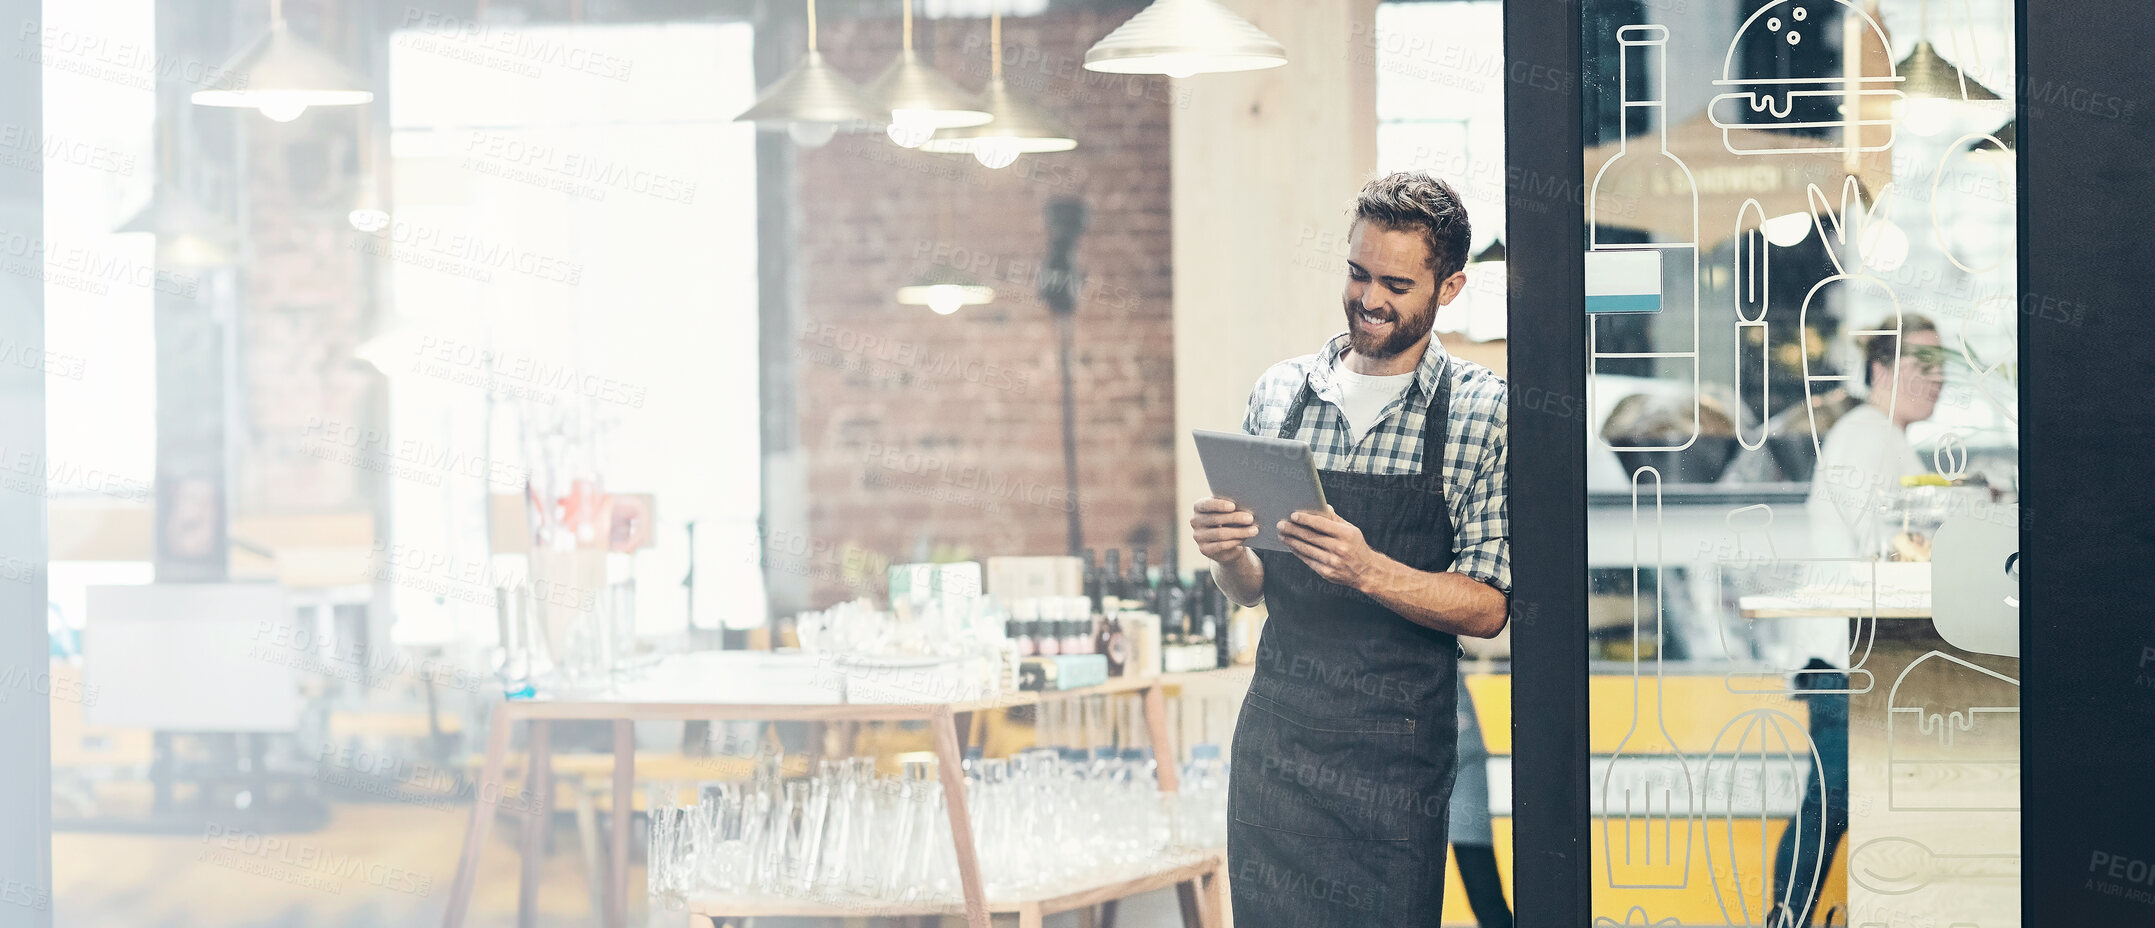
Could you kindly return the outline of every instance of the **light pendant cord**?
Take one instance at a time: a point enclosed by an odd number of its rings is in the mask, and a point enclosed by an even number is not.
[[[999,2],[991,10],[991,81],[999,81],[1002,77],[1001,11]]]
[[[818,47],[817,32],[817,19],[816,6],[814,0],[807,0],[807,34],[808,42],[811,52],[817,51]]]
[[[913,0],[904,0],[902,23],[903,49],[910,54],[914,48],[913,21]]]
[[[270,15],[272,30],[282,30],[286,27],[282,9],[282,0],[270,0]]]

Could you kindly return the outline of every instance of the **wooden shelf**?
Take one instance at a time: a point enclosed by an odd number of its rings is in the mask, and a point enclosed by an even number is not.
[[[939,703],[809,703],[758,705],[699,702],[539,699],[505,701],[501,706],[511,719],[594,720],[618,719],[628,710],[639,720],[717,720],[721,719],[811,721],[926,720],[944,712],[961,713],[998,710],[1064,700],[1138,692],[1156,687],[1246,683],[1252,672],[1250,667],[1237,667],[1145,677],[1118,677],[1098,686],[1067,690],[1011,692],[987,699]]]
[[[1240,687],[1252,678],[1249,666],[1110,681],[1098,686],[1062,691],[1021,691],[983,700],[923,703],[808,703],[740,704],[691,699],[537,699],[496,701],[488,727],[487,751],[477,782],[497,785],[506,781],[511,732],[517,723],[530,723],[529,778],[541,799],[535,808],[548,809],[556,775],[550,744],[551,721],[602,720],[613,722],[612,808],[631,809],[637,763],[632,728],[637,721],[737,720],[839,722],[914,720],[928,722],[944,793],[955,798],[946,803],[965,899],[909,906],[873,900],[775,898],[698,901],[700,915],[722,904],[726,916],[784,915],[837,917],[964,914],[970,928],[989,928],[989,912],[1017,913],[1020,928],[1040,928],[1043,916],[1175,885],[1187,928],[1216,928],[1225,918],[1223,854],[1197,851],[1190,859],[1107,884],[1074,887],[1050,897],[992,901],[984,899],[966,804],[957,720],[972,713],[1103,695],[1141,694],[1148,735],[1154,745],[1169,745],[1164,693],[1178,687]],[[443,924],[447,928],[462,928],[493,816],[486,803],[473,804]],[[614,815],[610,827],[610,876],[603,906],[606,928],[627,928],[628,815]],[[519,925],[529,928],[536,920],[540,862],[550,817],[539,814],[525,830],[520,853]],[[1159,791],[1170,795],[1179,789],[1176,764],[1163,762],[1157,769]]]
[[[1063,700],[1129,693],[1153,687],[1173,687],[1214,683],[1224,684],[1239,680],[1246,683],[1253,670],[1248,667],[1232,667],[1222,669],[1164,674],[1151,677],[1118,677],[1096,686],[1067,690],[1019,691],[991,699],[949,704],[952,712],[965,712],[991,710]]]
[[[737,917],[797,917],[860,918],[965,915],[965,905],[958,899],[910,903],[856,896],[819,895],[815,896],[707,896],[690,899],[688,912],[708,918]],[[1218,851],[1191,851],[1174,857],[1150,871],[1120,879],[1063,887],[1053,892],[1025,897],[987,900],[987,911],[996,914],[1018,913],[1036,908],[1042,916],[1081,909],[1217,874],[1224,869],[1224,855]]]

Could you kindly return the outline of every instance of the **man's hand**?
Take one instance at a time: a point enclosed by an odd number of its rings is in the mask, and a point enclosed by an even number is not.
[[[1245,550],[1244,541],[1259,534],[1251,511],[1238,509],[1232,501],[1217,497],[1209,497],[1196,502],[1190,524],[1201,554],[1218,563],[1227,564],[1242,560]]]
[[[1195,503],[1190,523],[1201,554],[1217,563],[1219,568],[1214,574],[1216,582],[1232,601],[1242,605],[1254,605],[1262,600],[1263,578],[1262,563],[1243,542],[1258,535],[1254,514],[1240,509],[1229,499],[1209,497]]]
[[[1325,512],[1301,511],[1278,524],[1280,534],[1292,552],[1324,580],[1367,593],[1380,573],[1396,562],[1370,547],[1359,528],[1339,517],[1335,510],[1328,507]]]
[[[1363,592],[1411,622],[1450,634],[1486,638],[1497,636],[1505,624],[1509,596],[1492,586],[1464,574],[1447,571],[1430,572],[1414,569],[1370,547],[1360,530],[1328,507],[1326,513],[1298,512],[1279,524],[1280,535],[1292,551],[1324,580]]]

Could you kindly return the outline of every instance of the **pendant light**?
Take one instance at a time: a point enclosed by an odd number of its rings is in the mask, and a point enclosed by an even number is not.
[[[2008,121],[1989,133],[1987,137],[1979,136],[1970,139],[1963,149],[1972,154],[2010,154],[2017,146],[2017,118]],[[1994,140],[1997,144],[1991,145]]]
[[[966,305],[984,305],[992,302],[995,296],[993,288],[983,285],[954,268],[938,265],[909,285],[899,288],[896,295],[900,304],[926,306],[939,315],[949,315]]]
[[[1095,72],[1131,74],[1162,74],[1183,79],[1194,74],[1245,71],[1278,67],[1288,63],[1283,47],[1269,35],[1215,0],[1157,0],[1089,48],[1084,67]]]
[[[917,148],[940,129],[974,126],[988,122],[992,117],[971,94],[920,61],[914,50],[913,0],[900,0],[903,4],[902,49],[899,57],[866,86],[866,93],[888,111],[890,123],[886,133],[894,143],[906,148]]]
[[[282,0],[270,0],[271,30],[225,64],[223,74],[236,76],[245,83],[241,88],[200,90],[190,96],[192,103],[208,106],[254,108],[273,121],[288,122],[297,118],[309,107],[365,104],[373,99],[372,92],[361,88],[361,80],[325,51],[291,34],[282,12]]]
[[[795,142],[805,147],[819,147],[831,139],[842,124],[881,123],[885,118],[879,107],[850,80],[824,62],[818,50],[816,0],[807,0],[807,23],[808,53],[795,68],[766,88],[753,105],[734,119],[772,128],[783,126]]]
[[[993,119],[981,125],[941,130],[920,146],[920,150],[937,153],[971,153],[979,163],[992,169],[1007,167],[1021,154],[1066,151],[1077,147],[1077,142],[1059,120],[1039,107],[1010,92],[1003,78],[1001,31],[1001,10],[999,2],[991,14],[991,79],[982,96],[982,107]]]
[[[950,315],[967,305],[983,305],[994,302],[996,291],[949,264],[936,264],[910,284],[899,288],[896,293],[897,302],[904,305],[926,306],[939,315]],[[948,242],[952,239],[951,198],[946,190],[938,197],[939,241]]]
[[[1895,73],[1904,78],[1901,88],[1907,99],[1906,121],[1910,130],[1920,135],[1933,135],[1944,128],[1957,104],[1999,102],[2001,98],[1940,55],[1928,37],[1928,0],[1921,4],[1918,39],[1910,54],[1895,66]]]
[[[168,184],[164,184],[145,207],[112,230],[116,233],[148,234],[155,237],[156,262],[163,266],[192,271],[229,265],[237,262],[232,226],[186,194],[178,193]]]

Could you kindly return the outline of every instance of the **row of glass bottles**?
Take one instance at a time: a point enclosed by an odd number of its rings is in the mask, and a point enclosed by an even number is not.
[[[932,758],[906,760],[899,776],[877,776],[872,757],[823,761],[811,777],[780,779],[777,758],[765,758],[751,782],[702,783],[692,792],[667,785],[650,790],[649,886],[656,905],[679,909],[689,896],[782,896],[837,907],[957,901],[962,895],[944,795]],[[970,758],[966,765],[967,801],[985,888],[990,897],[1008,897],[1132,876],[1157,867],[1161,856],[1187,846],[1217,847],[1225,844],[1225,781],[1215,745],[1199,745],[1186,771],[1182,796],[1160,794],[1155,764],[1147,751],[1033,749],[1006,759]]]

